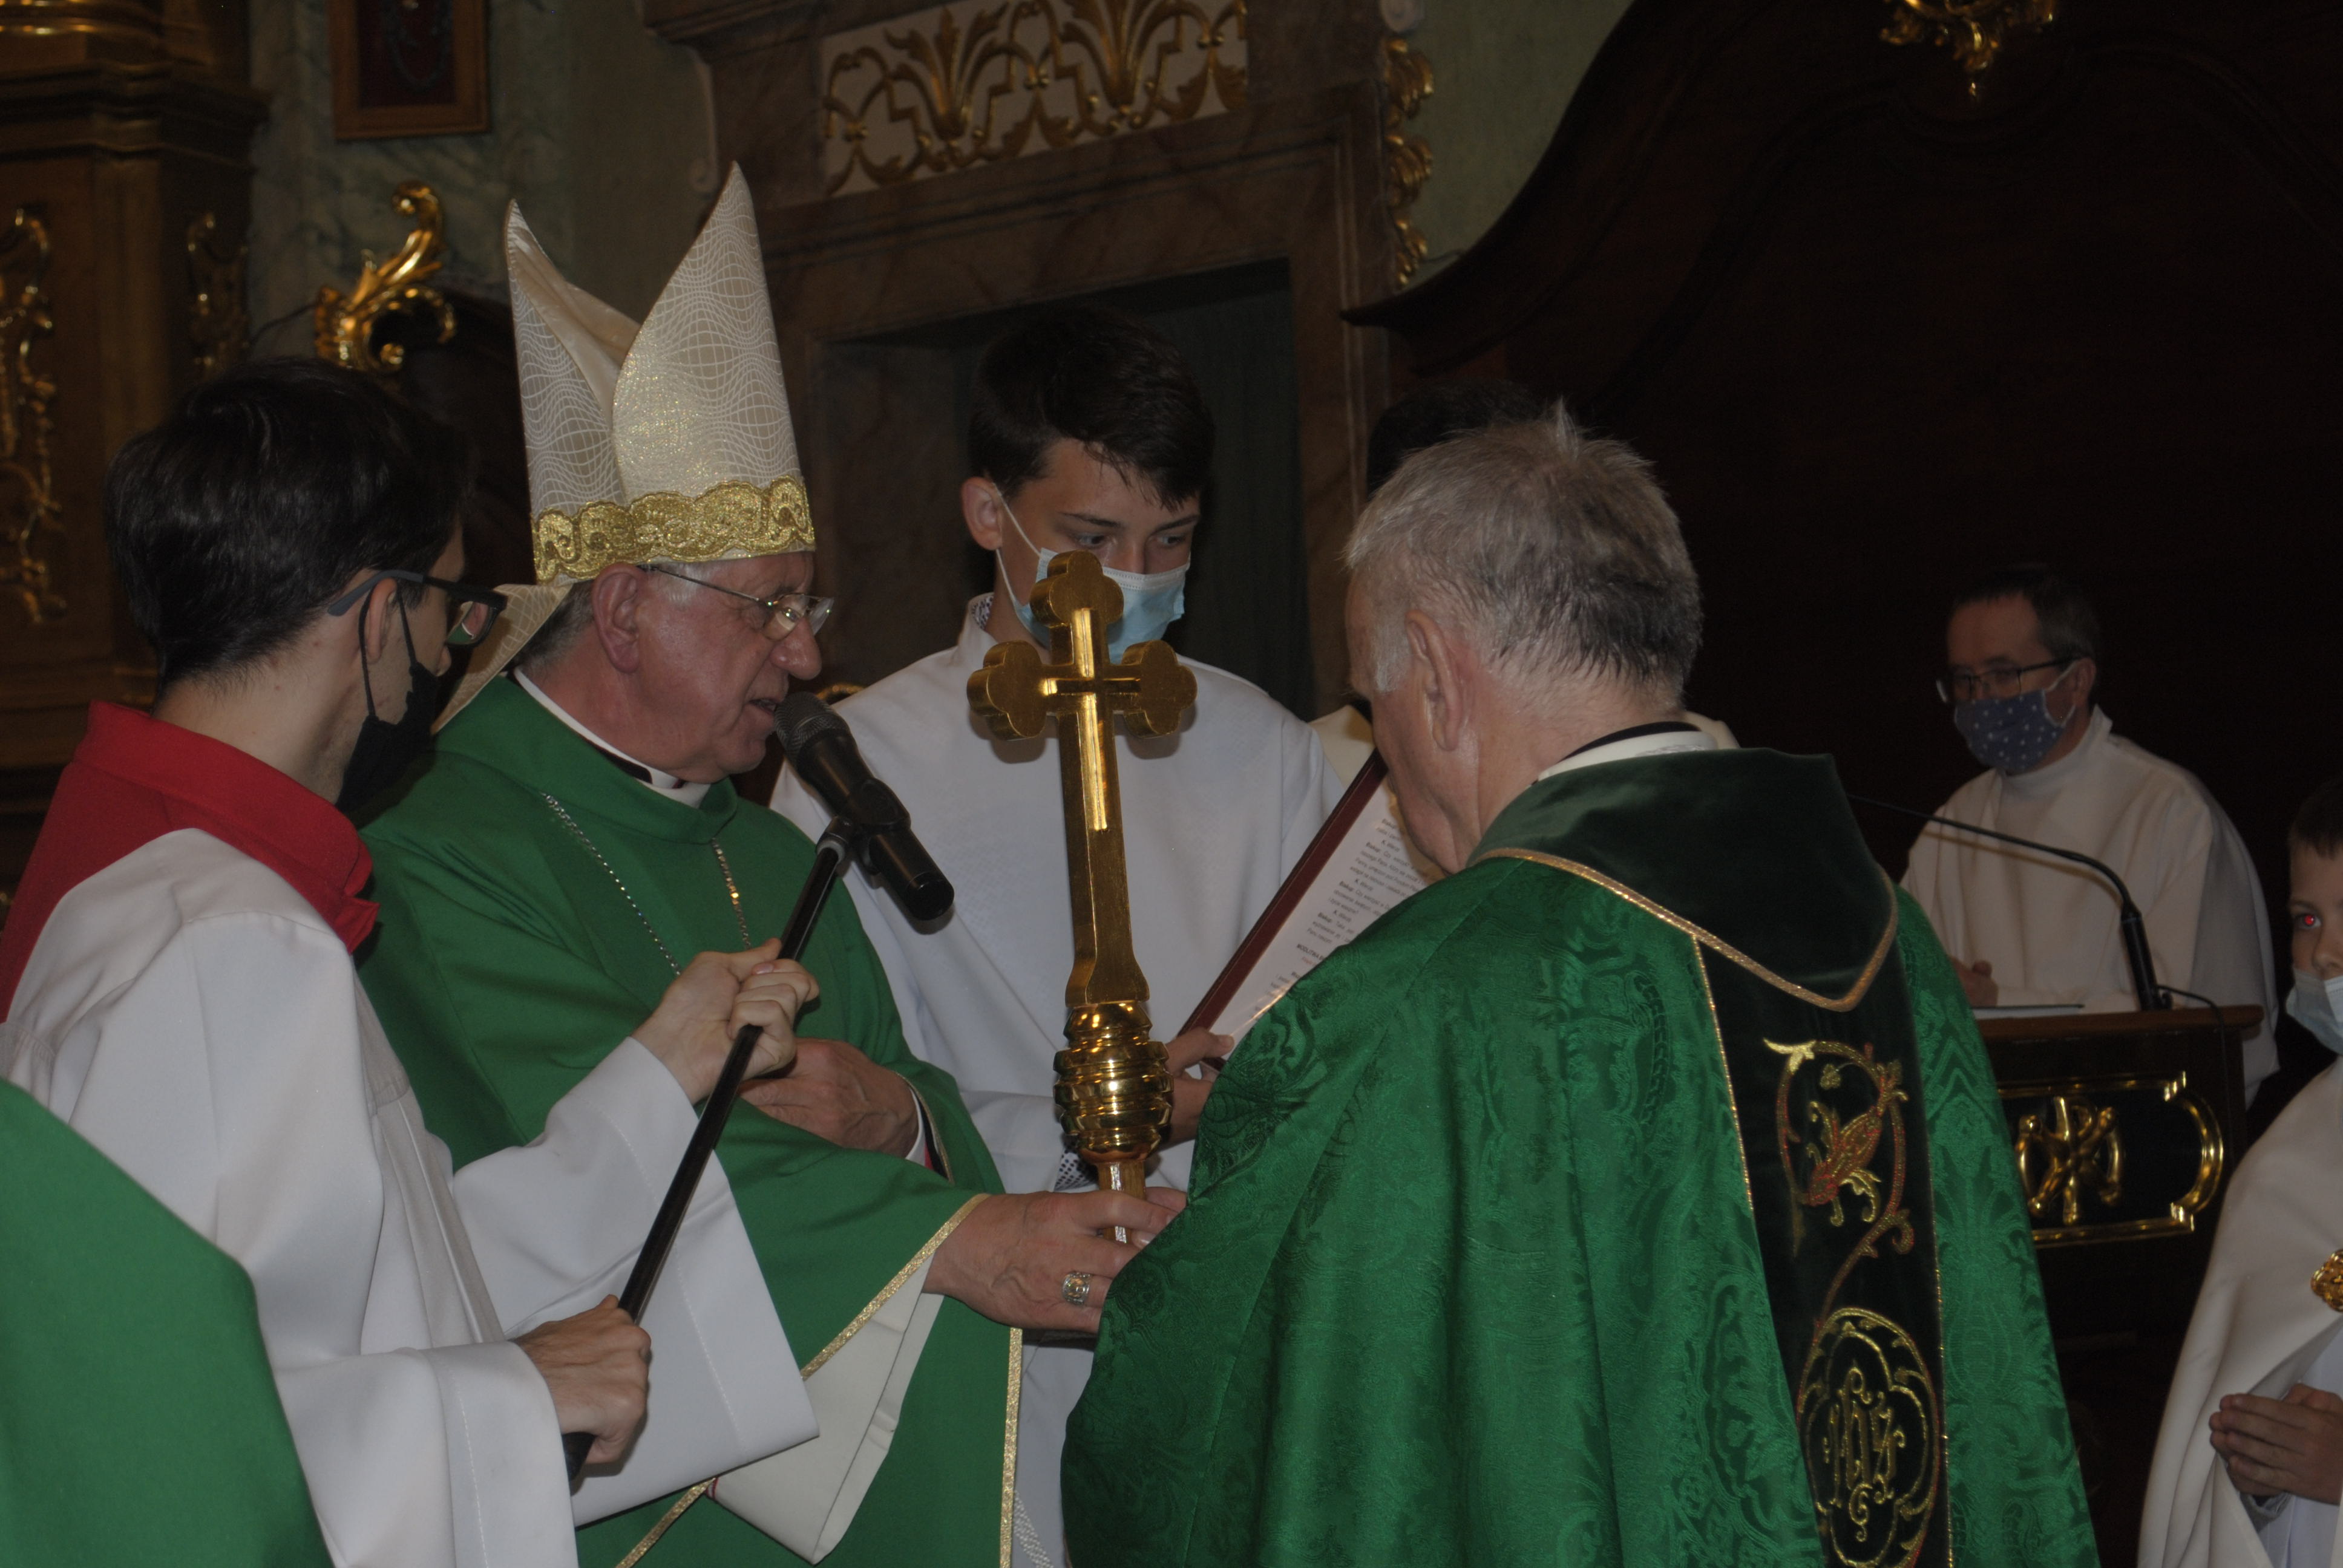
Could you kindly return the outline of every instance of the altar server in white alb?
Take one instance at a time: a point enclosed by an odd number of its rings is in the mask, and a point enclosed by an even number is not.
[[[575,1520],[614,1511],[811,1437],[816,1425],[719,1167],[711,1165],[642,1329],[609,1300],[632,1262],[738,1025],[761,1024],[767,1067],[794,1052],[790,1023],[814,982],[772,948],[697,960],[631,1037],[557,1107],[540,1141],[452,1172],[359,984],[349,956],[375,929],[368,855],[342,809],[396,777],[426,742],[437,673],[495,618],[498,595],[463,586],[457,518],[468,469],[461,439],[351,372],[292,359],[252,364],[206,383],[163,426],[127,443],[107,478],[107,538],[133,616],[159,655],[159,694],[153,716],[101,702],[57,791],[0,943],[0,1066],[250,1273],[265,1342],[324,1535],[337,1563],[383,1568],[573,1568]],[[588,1482],[573,1500],[561,1446],[565,1430],[595,1434]],[[646,1359],[654,1338],[660,1356],[645,1421]]]
[[[1052,1103],[1053,1056],[1064,1045],[1065,989],[1073,954],[1057,739],[999,742],[970,711],[967,681],[996,643],[1021,639],[1050,647],[1027,602],[1056,553],[1084,549],[1098,556],[1123,593],[1123,617],[1110,631],[1110,655],[1161,636],[1184,609],[1184,582],[1213,449],[1212,417],[1179,351],[1147,326],[1120,314],[1077,306],[1046,312],[990,345],[976,373],[961,511],[971,538],[997,558],[994,590],[971,601],[957,643],[881,680],[840,705],[872,771],[900,795],[920,839],[957,889],[955,910],[936,930],[914,929],[890,898],[858,876],[849,879],[862,922],[887,970],[911,1049],[953,1073],[1009,1191],[1091,1188],[1091,1174],[1070,1151]],[[1134,942],[1159,1031],[1176,1030],[1209,989],[1339,797],[1313,733],[1252,684],[1192,660],[1199,697],[1179,733],[1160,739],[1116,736]],[[1031,1528],[1017,1531],[1020,1562],[1063,1563],[1056,1476],[1065,1420],[1088,1378],[1089,1351],[1047,1346],[1028,1351],[1018,1486]],[[1183,1070],[1222,1048],[1201,1030],[1170,1043],[1176,1081],[1173,1141],[1151,1180],[1183,1187],[1207,1082]],[[783,775],[773,805],[813,835],[828,812],[793,776]]]
[[[2115,734],[2109,718],[2093,705],[2100,629],[2094,607],[2047,567],[2020,565],[1994,573],[1956,598],[1947,628],[1947,669],[1938,688],[1973,755],[1989,769],[1955,793],[1936,814],[2096,857],[2122,876],[2141,910],[2158,981],[2225,1004],[2260,1007],[2265,1021],[2244,1043],[2244,1080],[2248,1095],[2278,1066],[2270,1023],[2275,1006],[2270,940],[2258,878],[2238,832],[2196,777]],[[2087,1011],[2128,1010],[2138,1005],[2119,935],[2117,899],[2102,876],[2084,866],[1931,825],[1915,843],[1906,879],[1955,962],[1974,1007],[2075,1005]]]
[[[2291,1101],[2245,1157],[2226,1195],[2212,1255],[2170,1389],[2148,1483],[2141,1536],[2142,1568],[2329,1568],[2338,1561],[2338,1503],[2343,1500],[2343,1070],[2330,1065]],[[2302,805],[2289,834],[2292,986],[2286,1008],[2325,1047],[2343,1055],[2343,778],[2326,783]]]

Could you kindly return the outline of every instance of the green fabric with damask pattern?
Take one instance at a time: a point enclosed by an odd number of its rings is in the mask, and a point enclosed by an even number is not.
[[[1915,905],[1892,891],[1863,847],[1827,761],[1754,750],[1651,757],[1579,769],[1534,785],[1493,824],[1472,867],[1414,898],[1303,980],[1243,1042],[1206,1109],[1189,1210],[1116,1282],[1064,1462],[1071,1554],[1085,1568],[1172,1564],[1759,1563],[1952,1560],[1964,1564],[2087,1564],[2096,1560],[2028,1234],[1988,1065],[1952,970]],[[1938,1327],[1897,1288],[1863,1298],[1905,1317],[1941,1396],[1942,1505],[1872,1449],[1803,1445],[1788,1365],[1815,1336],[1799,1312],[1844,1302],[1792,1267],[1800,1234],[1846,1237],[1873,1207],[1853,1180],[1815,1182],[1813,1102],[1852,1114],[1895,1064],[1908,1121],[1868,1164],[1886,1204],[1911,1214],[1914,1252],[1875,1236],[1888,1268],[1925,1267],[1938,1291]],[[1849,1452],[1930,1518],[1925,1532],[1872,1531]],[[1804,1044],[1875,1048],[1875,1072],[1841,1057],[1840,1087],[1825,1094]],[[1770,1097],[1788,1074],[1795,1133],[1782,1152]],[[1897,1146],[1913,1161],[1900,1187],[1889,1179]],[[1579,869],[1495,854],[1523,849]]]

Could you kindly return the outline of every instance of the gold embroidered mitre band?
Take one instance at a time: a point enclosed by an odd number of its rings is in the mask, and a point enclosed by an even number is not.
[[[660,560],[692,563],[813,550],[816,540],[808,497],[800,477],[786,473],[764,487],[736,480],[720,483],[694,498],[661,491],[640,497],[630,505],[596,501],[570,514],[550,509],[537,514],[532,528],[537,582],[589,580],[613,563]]]

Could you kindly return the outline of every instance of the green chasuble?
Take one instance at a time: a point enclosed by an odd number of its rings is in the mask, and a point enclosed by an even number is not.
[[[437,1132],[461,1163],[538,1136],[549,1108],[652,1011],[675,970],[699,952],[745,947],[725,878],[728,864],[752,940],[779,935],[814,855],[796,827],[718,781],[696,808],[664,798],[616,766],[509,680],[494,681],[439,735],[434,757],[366,828],[383,915],[360,975]],[[899,1273],[975,1194],[999,1190],[995,1172],[949,1075],[910,1056],[886,980],[843,893],[831,897],[802,960],[823,988],[799,1024],[803,1034],[844,1040],[912,1082],[929,1111],[950,1179],[900,1158],[842,1148],[742,1105],[730,1120],[718,1151],[793,1351],[809,1362],[888,1292]],[[948,1300],[923,1350],[886,1461],[827,1565],[991,1565],[1002,1560],[1005,1444],[1015,1353],[1010,1330]],[[715,1503],[686,1511],[645,1558],[647,1565],[788,1563],[800,1559]],[[660,1502],[581,1530],[580,1568],[612,1568],[669,1511]]]
[[[1533,785],[1497,819],[1467,869],[1415,896],[1302,980],[1244,1040],[1206,1107],[1188,1210],[1116,1282],[1063,1462],[1071,1553],[1081,1568],[1277,1564],[2064,1565],[2096,1557],[2020,1194],[1990,1070],[1954,973],[1921,916],[1865,852],[1827,760],[1743,749],[1645,757],[1571,770]]]
[[[263,1345],[250,1282],[242,1269],[20,1089],[0,1081],[0,1563],[105,1568],[326,1568],[327,1557]]]

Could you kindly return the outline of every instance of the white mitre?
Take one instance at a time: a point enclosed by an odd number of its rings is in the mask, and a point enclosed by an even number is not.
[[[543,251],[515,202],[508,210],[506,248],[528,455],[536,583],[504,586],[509,603],[437,722],[442,727],[518,653],[574,589],[616,562],[697,562],[811,550],[816,540],[797,453],[749,189],[736,164],[710,216],[641,326],[566,280]]]

